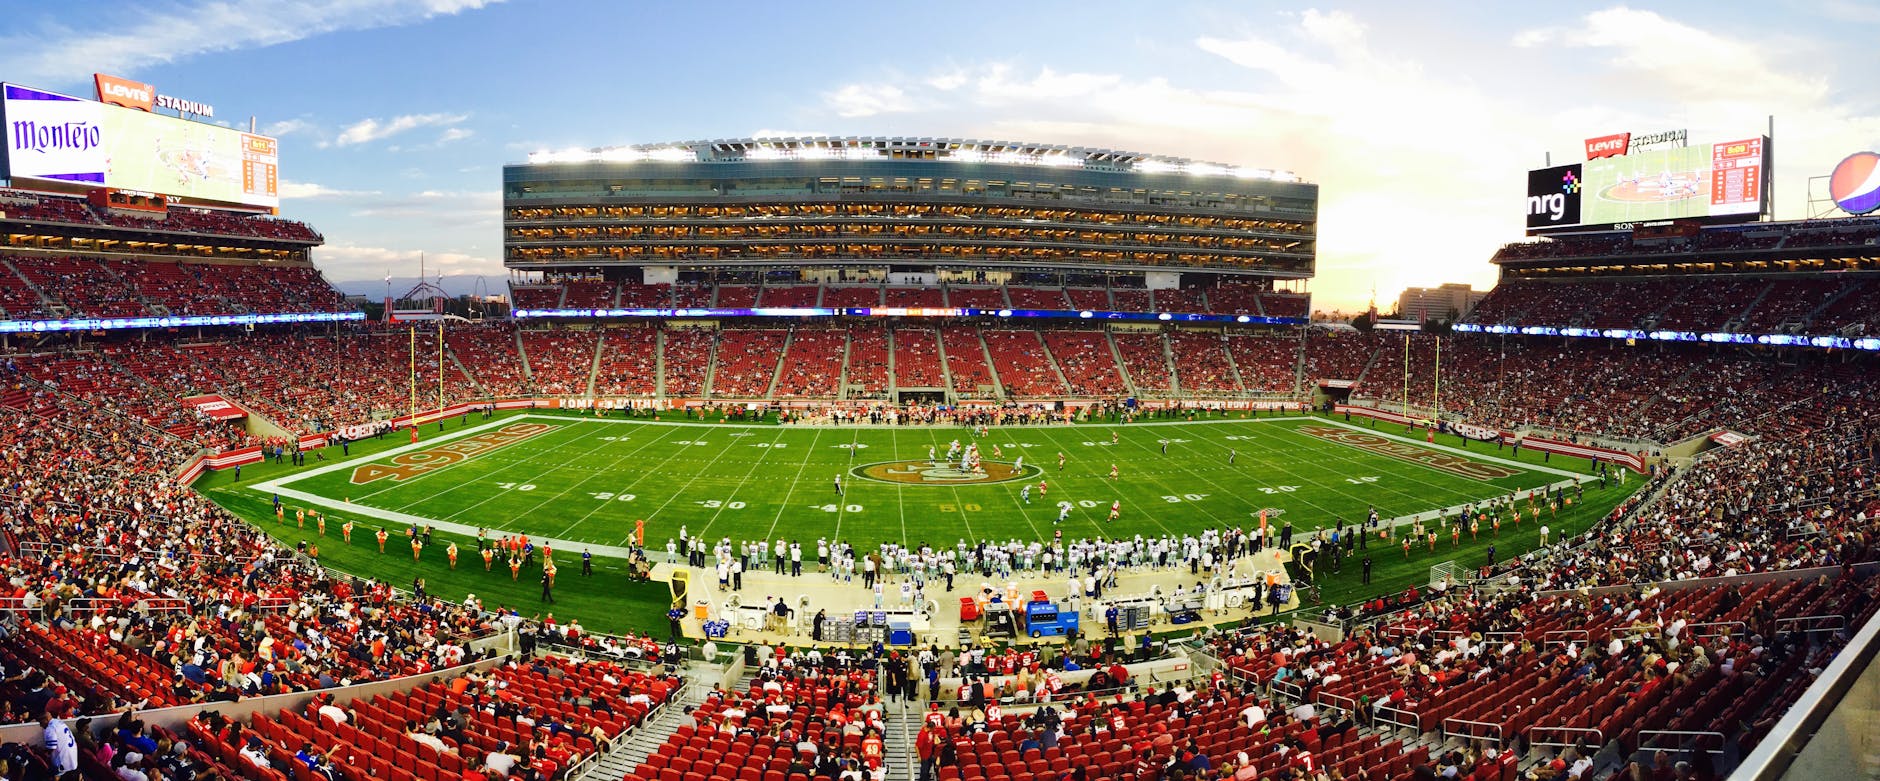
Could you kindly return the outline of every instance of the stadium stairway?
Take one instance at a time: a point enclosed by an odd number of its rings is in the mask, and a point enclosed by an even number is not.
[[[796,328],[792,327],[786,333],[785,339],[778,353],[778,360],[772,371],[772,377],[764,393],[764,399],[775,399],[782,377],[792,343],[796,334]],[[819,288],[818,296],[822,295]]]
[[[1124,382],[1124,386],[1132,398],[1140,398],[1134,379],[1128,368],[1128,364],[1115,340],[1113,333],[1106,330],[1103,334],[1104,340],[1108,347],[1118,372]]]
[[[1247,385],[1242,375],[1229,344],[1226,340],[1225,334],[1223,334],[1221,348],[1225,356],[1226,363],[1231,373],[1236,389],[1241,392],[1245,392]],[[1298,358],[1303,361],[1303,354]]]
[[[1168,368],[1170,380],[1169,393],[1178,395],[1183,391],[1180,375],[1172,346],[1166,333],[1161,335],[1163,358]]]
[[[601,327],[596,337],[593,359],[585,386],[584,398],[594,399],[604,348],[604,344],[607,330]],[[615,295],[618,299],[618,288]]]
[[[975,325],[973,329],[984,358],[987,369],[998,399],[1003,400],[1008,396],[1004,385],[999,376],[990,348],[984,337],[984,331]]]
[[[913,744],[914,735],[918,730],[918,721],[922,713],[917,709],[910,713],[908,699],[888,704],[883,714],[883,762],[888,778],[915,781],[920,768]]]
[[[1355,379],[1353,387],[1362,387],[1365,379],[1372,367],[1376,365],[1380,357],[1383,353],[1383,346],[1373,349],[1371,356],[1367,360],[1363,368]]]
[[[522,370],[522,381],[529,387],[534,387],[533,373],[530,366],[528,355],[523,345],[520,328],[514,328],[511,335],[518,358],[518,362]]]
[[[888,378],[887,393],[890,400],[898,399],[898,378],[896,374],[896,361],[895,330],[889,327],[886,331],[887,357],[886,355]]]
[[[471,387],[480,390],[483,395],[494,398],[494,394],[481,381],[478,377],[471,373],[454,350],[447,347],[444,352],[450,358],[451,364],[464,377]]]
[[[619,781],[624,778],[660,748],[687,718],[686,710],[697,706],[703,702],[710,687],[695,683],[688,686],[657,715],[634,727],[627,734],[626,739],[618,743],[581,772],[576,781]],[[702,665],[696,662],[691,664],[688,674],[706,671],[722,671],[715,665]]]
[[[940,330],[934,328],[932,332],[935,340],[937,359],[939,363],[943,384],[946,394],[946,398],[950,400],[959,398],[955,386],[953,377],[947,355],[944,339]]]
[[[10,260],[0,259],[0,267],[4,267],[7,273],[11,274],[21,282],[26,288],[39,297],[41,306],[49,310],[54,306],[55,302],[25,274],[21,272]]]
[[[1041,353],[1058,379],[1060,388],[1069,389],[1073,387],[1069,382],[1067,376],[1058,362],[1057,358],[1050,349],[1041,332],[1036,329],[1027,329],[1038,341]],[[1108,336],[1106,332],[1105,337],[1107,342]]]

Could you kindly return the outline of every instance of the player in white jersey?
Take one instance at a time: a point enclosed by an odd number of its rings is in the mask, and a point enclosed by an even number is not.
[[[930,463],[937,463],[936,454],[936,447],[930,443],[927,450],[927,461]]]
[[[1030,484],[1027,483],[1021,486],[1021,498],[1024,504],[1029,504],[1030,500]]]
[[[1061,501],[1058,506],[1059,512],[1055,523],[1060,524],[1068,520],[1073,504],[1067,501]]]

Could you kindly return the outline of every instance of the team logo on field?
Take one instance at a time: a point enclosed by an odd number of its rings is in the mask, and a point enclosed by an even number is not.
[[[986,461],[980,463],[981,471],[964,471],[957,464],[939,463],[921,460],[870,463],[850,469],[851,476],[875,481],[899,484],[949,486],[1002,483],[1023,480],[1043,472],[1040,468],[1030,465],[1015,470],[1011,464]]]
[[[1460,476],[1481,480],[1492,480],[1520,474],[1522,470],[1478,461],[1370,434],[1337,427],[1308,425],[1296,428],[1299,432],[1329,441],[1354,447],[1378,454],[1412,462]]]
[[[398,482],[459,463],[471,457],[560,428],[556,425],[526,422],[508,424],[495,430],[460,439],[420,451],[404,453],[391,459],[391,464],[368,464],[356,468],[351,475],[352,484],[367,484],[388,478]]]

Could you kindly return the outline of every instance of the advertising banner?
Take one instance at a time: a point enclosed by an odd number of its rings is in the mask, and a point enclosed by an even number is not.
[[[80,182],[201,200],[264,207],[279,207],[278,140],[234,129],[7,84],[0,93],[0,112],[4,112],[7,173],[11,178]],[[134,93],[132,86],[104,94]]]

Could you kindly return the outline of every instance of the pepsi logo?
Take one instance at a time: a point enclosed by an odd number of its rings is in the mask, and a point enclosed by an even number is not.
[[[1829,185],[1830,196],[1843,211],[1853,215],[1863,215],[1880,209],[1880,155],[1872,152],[1858,152],[1847,157],[1837,165],[1830,176]]]

